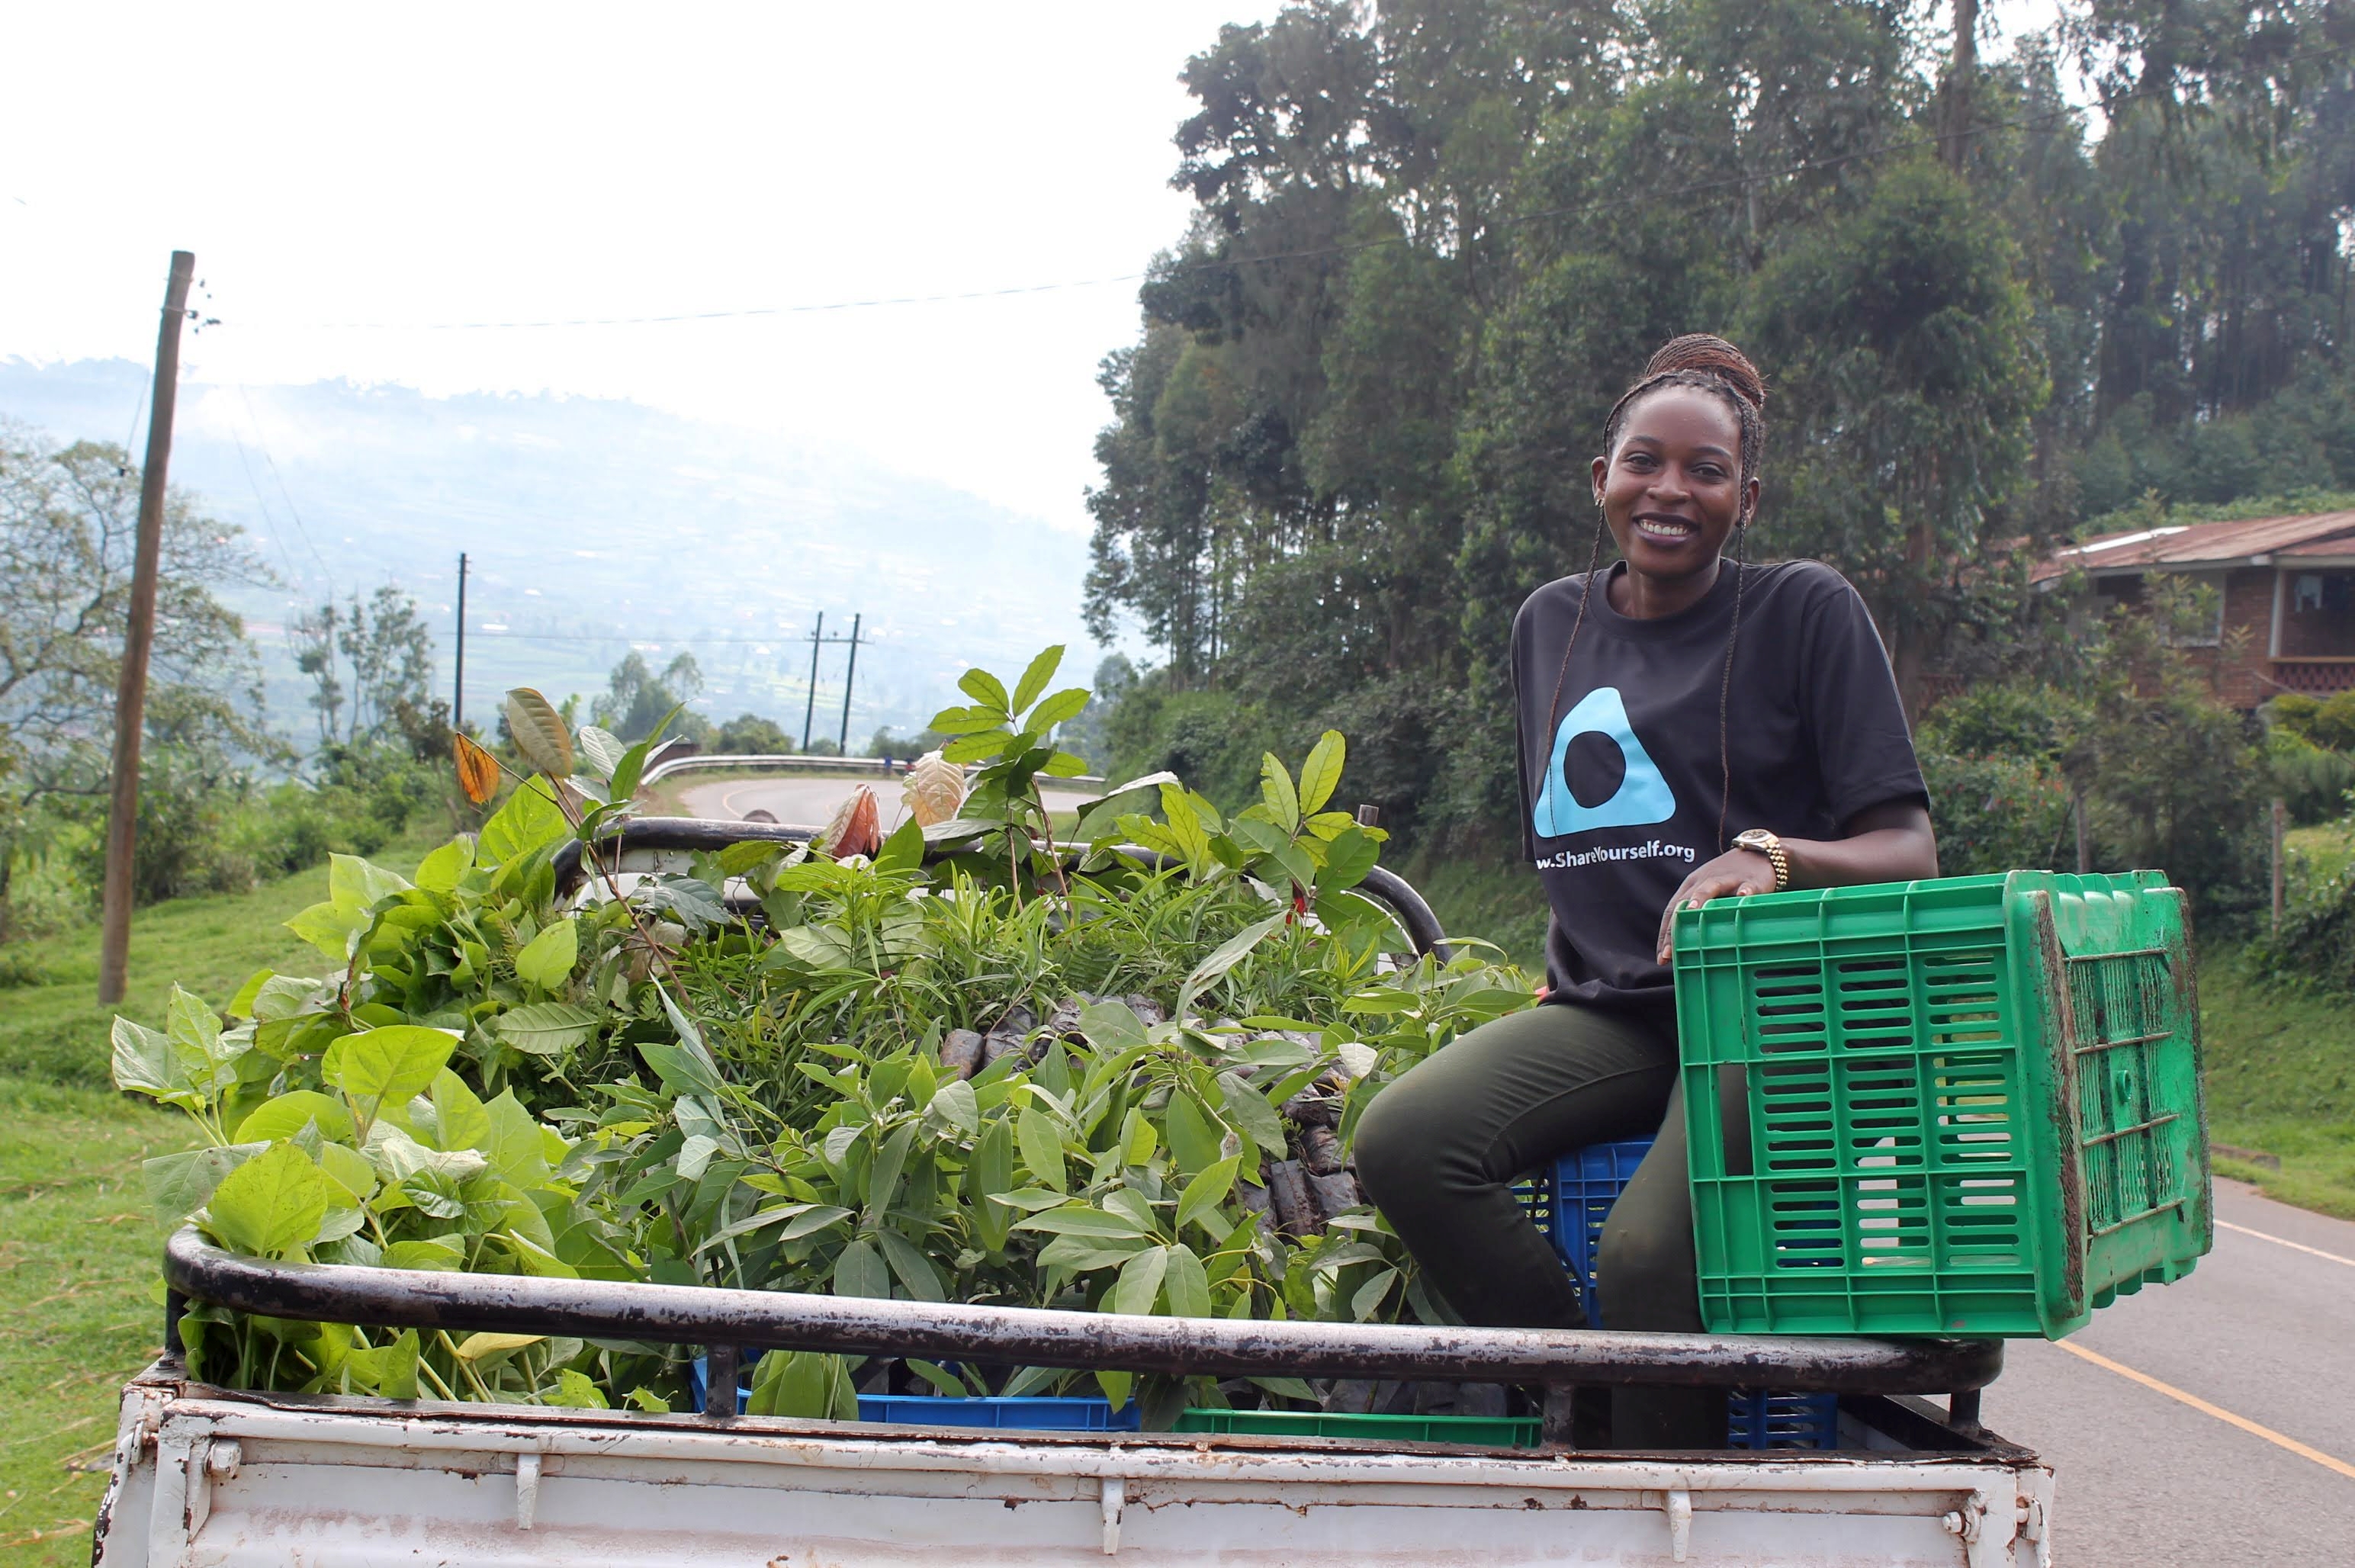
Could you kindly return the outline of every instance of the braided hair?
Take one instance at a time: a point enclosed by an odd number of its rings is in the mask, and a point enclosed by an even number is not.
[[[1690,387],[1722,400],[1734,414],[1739,431],[1739,482],[1743,499],[1734,528],[1735,598],[1721,681],[1719,718],[1721,785],[1718,834],[1721,853],[1729,846],[1725,832],[1731,794],[1729,722],[1731,672],[1740,623],[1746,566],[1746,529],[1751,519],[1748,486],[1764,462],[1765,385],[1754,365],[1734,345],[1714,335],[1695,333],[1674,337],[1653,355],[1643,373],[1614,403],[1604,424],[1605,457],[1616,451],[1628,411],[1647,394],[1670,387]],[[1542,754],[1550,769],[1551,739],[1569,663],[1597,582],[1603,547],[1608,534],[1607,517],[1599,517],[1577,611],[1550,700]]]

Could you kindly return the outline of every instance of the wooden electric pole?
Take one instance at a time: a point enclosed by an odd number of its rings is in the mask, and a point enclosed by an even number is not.
[[[814,717],[815,699],[823,632],[824,614],[822,611],[817,613],[815,628],[812,634],[813,652],[805,711],[805,729],[801,750],[805,754],[809,750]]]
[[[844,757],[847,756],[847,743],[853,685],[862,615],[855,613],[853,632],[848,641],[849,646],[842,720],[837,754]]]
[[[468,569],[468,555],[462,551],[459,562],[456,611],[455,665],[452,717],[452,726],[454,732],[463,733],[464,667],[466,584]]]
[[[154,631],[160,548],[176,397],[180,333],[193,273],[193,253],[172,252],[158,338],[146,455],[144,468],[128,621],[118,683],[108,832],[102,893],[102,935],[99,998],[101,1005],[118,1004],[125,996],[144,699]]]

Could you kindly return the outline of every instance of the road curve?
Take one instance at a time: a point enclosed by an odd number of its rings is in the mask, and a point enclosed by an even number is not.
[[[901,815],[900,784],[896,779],[788,776],[721,778],[687,785],[679,793],[690,815],[719,820],[741,820],[755,810],[766,810],[780,823],[820,827],[829,819],[841,801],[863,783],[875,789],[882,824],[888,832]],[[1091,792],[1048,788],[1042,792],[1050,810],[1067,810],[1094,797]]]

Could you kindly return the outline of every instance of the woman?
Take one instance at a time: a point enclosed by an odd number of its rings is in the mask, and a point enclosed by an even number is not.
[[[1584,1324],[1573,1282],[1508,1189],[1518,1176],[1576,1147],[1657,1133],[1657,1141],[1613,1211],[1596,1263],[1604,1312],[1613,1329],[1700,1330],[1669,961],[1673,912],[1725,896],[1935,876],[1927,797],[1886,656],[1860,598],[1838,573],[1815,561],[1747,566],[1741,547],[1759,497],[1764,389],[1755,368],[1722,338],[1693,334],[1665,346],[1610,413],[1592,485],[1602,516],[1588,571],[1541,587],[1521,606],[1512,635],[1525,848],[1551,906],[1543,1005],[1473,1030],[1404,1075],[1369,1107],[1355,1138],[1360,1180],[1440,1291],[1470,1324],[1570,1328]],[[1612,1397],[1613,1443],[1621,1447],[1716,1447],[1725,1443],[1724,1391],[1622,1391]],[[1605,530],[1624,560],[1596,572]]]

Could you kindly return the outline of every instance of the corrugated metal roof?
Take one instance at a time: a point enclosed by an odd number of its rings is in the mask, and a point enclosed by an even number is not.
[[[2296,553],[2302,556],[2355,554],[2355,510],[2171,526],[2100,536],[2061,549],[2033,569],[2031,580],[2041,582],[2078,569],[2098,573],[2125,570],[2230,564],[2263,555]]]

